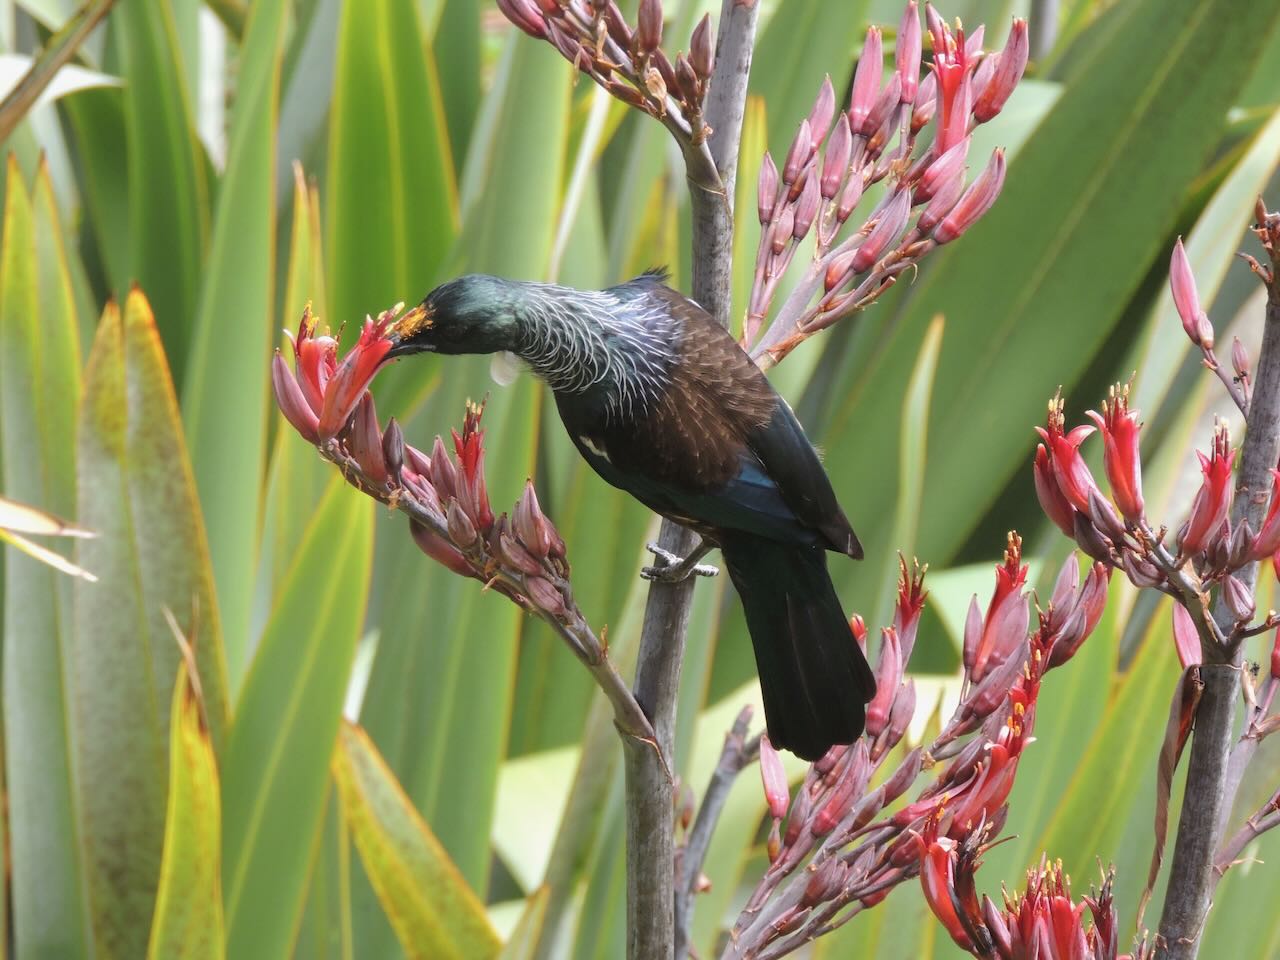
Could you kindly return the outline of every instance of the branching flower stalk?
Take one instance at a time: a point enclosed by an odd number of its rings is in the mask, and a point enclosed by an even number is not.
[[[1020,538],[1011,532],[1004,561],[996,570],[996,586],[984,612],[974,597],[965,628],[961,697],[952,715],[931,745],[906,749],[901,743],[917,707],[932,711],[933,704],[917,704],[914,682],[905,676],[926,598],[923,569],[902,567],[893,624],[882,631],[877,668],[878,695],[868,707],[866,737],[848,748],[836,747],[811,767],[792,798],[779,760],[765,739],[760,748],[762,778],[773,823],[768,844],[771,862],[733,928],[724,958],[763,960],[784,956],[881,902],[894,887],[917,876],[928,861],[929,845],[922,838],[957,846],[999,831],[1022,751],[1031,742],[1040,683],[1046,672],[1070,660],[1096,626],[1105,606],[1110,570],[1095,562],[1082,584],[1075,555],[1063,565],[1050,600],[1031,630]],[[932,779],[905,805],[897,806],[923,772],[932,772]],[[866,629],[858,617],[850,625],[857,642],[865,644]]]
[[[1117,386],[1092,418],[1103,438],[1105,471],[1114,502],[1105,496],[1080,455],[1080,446],[1095,428],[1081,425],[1066,431],[1061,396],[1053,398],[1035,462],[1036,490],[1045,513],[1088,554],[1106,566],[1121,568],[1136,587],[1161,591],[1175,600],[1172,636],[1185,672],[1175,694],[1159,770],[1155,848],[1145,901],[1161,867],[1172,772],[1194,725],[1194,736],[1164,911],[1150,951],[1156,957],[1194,958],[1216,883],[1253,838],[1280,822],[1272,815],[1275,797],[1224,843],[1226,821],[1247,768],[1261,740],[1280,727],[1280,718],[1272,714],[1276,669],[1256,692],[1243,658],[1244,640],[1276,628],[1280,618],[1273,610],[1258,616],[1254,593],[1258,560],[1280,557],[1280,377],[1280,289],[1275,274],[1280,261],[1280,215],[1268,212],[1259,200],[1255,230],[1272,265],[1244,256],[1269,293],[1262,348],[1255,375],[1249,355],[1237,339],[1231,350],[1232,374],[1225,371],[1214,350],[1214,329],[1199,299],[1190,265],[1180,241],[1174,246],[1170,270],[1171,291],[1185,332],[1247,420],[1243,450],[1233,450],[1225,424],[1216,424],[1209,453],[1198,453],[1203,478],[1187,517],[1174,534],[1148,520],[1142,497],[1138,413],[1129,409],[1127,387]],[[1241,686],[1246,690],[1244,733],[1233,742]],[[1232,478],[1238,452],[1241,470]]]
[[[824,81],[809,116],[801,121],[780,169],[766,152],[758,181],[758,215],[762,230],[756,258],[754,283],[743,329],[743,343],[762,367],[772,366],[810,336],[867,307],[933,250],[960,237],[987,212],[1000,193],[1005,175],[1004,151],[997,148],[978,177],[966,186],[966,166],[973,128],[997,116],[1023,76],[1028,56],[1027,23],[1015,19],[1003,51],[984,54],[982,26],[968,37],[958,23],[954,31],[931,6],[925,7],[934,56],[930,72],[920,81],[922,36],[915,0],[907,5],[898,31],[893,70],[882,87],[882,34],[878,27],[869,28],[854,79],[849,107],[837,112],[831,78]],[[798,248],[811,233],[814,237],[812,259],[767,328],[759,335]],[[885,195],[857,227],[850,219],[871,187],[885,181]]]
[[[574,601],[564,541],[541,509],[531,481],[510,514],[495,516],[489,501],[484,470],[482,406],[468,405],[461,433],[453,432],[453,455],[438,435],[429,455],[406,442],[394,417],[382,428],[368,387],[392,345],[388,340],[402,305],[366,321],[358,340],[339,364],[336,338],[318,332],[318,322],[306,308],[293,343],[294,371],[278,351],[273,359],[272,378],[277,403],[292,426],[328,460],[338,466],[349,484],[409,518],[412,537],[422,551],[459,575],[474,578],[549,624],[590,672],[610,702],[621,732],[653,752],[656,741],[652,726],[607,655],[606,646],[591,628]]]

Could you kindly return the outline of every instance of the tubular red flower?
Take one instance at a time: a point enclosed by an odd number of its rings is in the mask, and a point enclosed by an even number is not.
[[[333,375],[324,392],[324,404],[320,412],[319,434],[322,440],[330,439],[342,430],[392,346],[385,334],[399,308],[382,313],[377,321],[367,317],[357,343],[347,354]]]
[[[930,19],[930,29],[933,34],[934,50],[933,71],[937,78],[939,109],[937,147],[940,152],[945,152],[967,134],[971,105],[971,72],[976,63],[971,57],[965,43],[963,29],[953,36],[949,27],[937,16]]]
[[[1064,403],[1060,394],[1049,400],[1047,428],[1035,428],[1048,447],[1049,459],[1054,477],[1062,494],[1072,507],[1086,516],[1090,516],[1090,493],[1099,489],[1079,452],[1080,445],[1096,428],[1083,425],[1075,428],[1069,433],[1064,433],[1065,422],[1063,413]]]
[[[1000,112],[1021,79],[1027,64],[1029,53],[1027,20],[1015,19],[1003,50],[995,56],[995,63],[991,79],[974,104],[973,115],[979,123],[987,122]]]
[[[957,944],[966,951],[973,951],[973,945],[956,911],[951,894],[955,884],[954,859],[957,842],[947,837],[938,835],[938,825],[936,817],[931,817],[919,842],[921,847],[920,874],[924,896],[934,914]]]
[[[1180,541],[1180,548],[1185,555],[1192,556],[1204,550],[1212,538],[1221,532],[1231,506],[1232,492],[1231,476],[1236,452],[1230,448],[1229,434],[1225,424],[1219,424],[1215,432],[1211,453],[1208,457],[1197,451],[1203,475],[1202,484],[1193,502],[1185,533]]]
[[[278,350],[274,356],[272,364],[272,384],[278,405],[288,421],[305,439],[314,444],[319,441],[318,426],[318,419],[313,409],[304,396],[301,388],[293,373],[289,369]]]
[[[483,430],[479,428],[485,405],[468,403],[462,434],[452,430],[453,439],[462,481],[459,486],[459,493],[465,493],[469,502],[463,505],[473,508],[472,517],[481,531],[487,531],[493,526],[494,518],[488,496],[483,466],[484,459]]]
[[[1026,636],[1029,619],[1028,605],[1022,590],[1030,567],[1021,563],[1021,538],[1014,532],[1010,532],[1003,564],[996,568],[996,585],[987,609],[982,632],[975,651],[971,677],[973,682],[981,681],[988,671],[1002,663]]]
[[[1138,435],[1141,425],[1136,411],[1131,411],[1128,405],[1128,385],[1112,388],[1109,401],[1103,401],[1101,415],[1090,410],[1088,415],[1097,425],[1104,439],[1104,464],[1116,504],[1126,519],[1137,523],[1143,516],[1144,506],[1141,488],[1141,464]]]
[[[920,618],[928,593],[923,586],[927,565],[922,566],[916,563],[913,570],[908,569],[905,559],[899,556],[900,573],[893,625],[898,637],[904,663],[909,661],[914,644]]]

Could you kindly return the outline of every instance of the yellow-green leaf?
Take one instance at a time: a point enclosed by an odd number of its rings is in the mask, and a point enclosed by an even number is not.
[[[99,536],[81,543],[79,563],[99,576],[99,583],[76,582],[73,657],[74,746],[90,908],[98,957],[137,957],[145,953],[159,874],[164,828],[170,700],[181,656],[164,611],[169,609],[194,649],[214,748],[221,744],[227,719],[226,674],[206,544],[170,377],[149,304],[140,290],[129,294],[123,314],[112,304],[104,313],[86,371],[78,441],[79,518]]]
[[[408,957],[426,960],[477,960],[496,956],[501,945],[486,916],[482,905],[414,807],[368,737],[357,727],[344,723],[332,770],[342,799],[344,813],[367,874]]]
[[[168,808],[159,887],[148,952],[148,960],[218,960],[226,955],[220,874],[221,856],[221,815],[218,770],[200,700],[184,665],[179,668],[172,704],[170,728]]]

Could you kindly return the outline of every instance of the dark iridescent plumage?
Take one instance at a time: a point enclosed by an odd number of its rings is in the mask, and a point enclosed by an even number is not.
[[[827,549],[859,559],[863,553],[815,452],[791,410],[729,334],[696,304],[665,285],[660,274],[647,274],[618,287],[592,292],[478,276],[464,277],[439,287],[424,300],[425,319],[392,353],[509,351],[521,357],[552,387],[563,423],[580,452],[601,477],[661,514],[693,528],[721,548],[730,575],[742,599],[757,659],[771,740],[811,760],[835,743],[851,743],[864,729],[864,705],[874,693],[874,679],[852,635],[826,569]]]

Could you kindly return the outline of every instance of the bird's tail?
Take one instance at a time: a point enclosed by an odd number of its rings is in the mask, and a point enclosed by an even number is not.
[[[723,532],[720,539],[725,565],[742,601],[756,658],[771,743],[812,761],[821,757],[831,745],[852,743],[863,732],[866,704],[875,693],[875,678],[855,640],[827,571],[825,553],[820,547],[788,544],[738,532]]]

